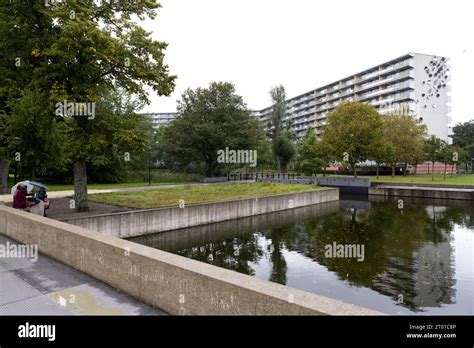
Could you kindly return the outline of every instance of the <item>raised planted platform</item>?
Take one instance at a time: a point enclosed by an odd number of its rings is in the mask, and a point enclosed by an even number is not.
[[[127,238],[207,224],[275,212],[339,200],[339,190],[332,188],[303,192],[254,198],[185,206],[184,208],[174,207],[134,211],[69,219],[63,220],[63,222],[122,238]]]

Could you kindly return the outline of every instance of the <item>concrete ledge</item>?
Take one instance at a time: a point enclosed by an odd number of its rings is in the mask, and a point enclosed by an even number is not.
[[[0,205],[0,232],[23,244],[37,244],[40,252],[108,284],[143,302],[175,315],[372,315],[377,315],[381,313],[288,287],[262,280],[158,250],[117,238],[9,208]]]
[[[398,197],[410,197],[423,198],[438,199],[461,200],[467,200],[474,201],[474,189],[449,188],[431,187],[425,187],[391,186],[379,185],[369,188],[369,195],[395,196]]]
[[[177,207],[143,210],[62,220],[63,222],[122,238],[127,238],[196,226],[279,211],[339,200],[339,190],[332,188],[304,192],[236,200],[186,206],[182,209]]]
[[[340,208],[342,201],[334,201],[310,206],[276,212],[258,216],[253,216],[239,219],[238,223],[232,220],[209,224],[183,229],[157,233],[149,235],[136,237],[129,239],[130,241],[157,249],[174,253],[180,250],[191,248],[197,245],[203,245],[209,243],[219,243],[224,240],[235,238],[240,236],[247,235],[251,231],[259,231],[277,228],[283,225],[291,224],[313,218],[338,212]]]
[[[376,186],[401,187],[412,187],[416,188],[420,187],[435,188],[443,188],[464,189],[474,189],[474,185],[462,185],[444,184],[441,186],[438,184],[425,184],[427,183],[422,184],[416,183],[384,182],[371,182],[371,186],[376,187]]]

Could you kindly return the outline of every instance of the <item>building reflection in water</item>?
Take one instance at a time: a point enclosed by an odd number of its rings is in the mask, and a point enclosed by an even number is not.
[[[468,202],[454,201],[439,201],[403,198],[403,210],[398,199],[389,199],[382,197],[355,197],[343,197],[340,201],[231,221],[134,238],[132,241],[232,270],[309,291],[329,296],[389,313],[424,313],[456,302],[456,291],[471,291],[472,289],[457,288],[455,276],[454,243],[454,232],[457,226],[463,226],[474,233],[474,210]],[[325,246],[335,243],[345,245],[352,244],[363,245],[365,249],[364,261],[360,262],[355,258],[328,258],[325,254]],[[311,279],[324,280],[315,287]],[[460,313],[472,314],[471,307]],[[312,262],[313,267],[302,266]],[[472,244],[465,247],[472,250]],[[447,308],[445,314],[451,314]]]

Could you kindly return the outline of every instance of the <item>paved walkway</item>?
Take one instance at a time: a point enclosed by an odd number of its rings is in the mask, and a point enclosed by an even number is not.
[[[140,302],[83,273],[39,253],[37,262],[24,258],[5,258],[0,256],[0,315],[164,315],[166,314]],[[18,243],[0,234],[0,247],[8,245],[18,245]]]

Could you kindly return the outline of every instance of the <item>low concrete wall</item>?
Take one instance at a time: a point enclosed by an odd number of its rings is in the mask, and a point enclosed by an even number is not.
[[[40,252],[91,276],[143,302],[175,315],[317,315],[321,314],[338,315],[376,315],[380,313],[313,294],[255,278],[117,238],[9,208],[0,205],[0,232],[23,244],[37,244]]]
[[[331,202],[266,214],[257,216],[253,216],[239,219],[237,223],[232,220],[211,224],[202,225],[189,228],[162,232],[144,236],[135,237],[129,240],[133,242],[173,253],[182,250],[204,245],[208,243],[219,243],[223,241],[251,234],[255,231],[264,231],[300,222],[309,219],[338,212],[340,208],[342,201]]]
[[[372,195],[393,196],[402,197],[411,197],[422,198],[439,199],[462,200],[469,200],[474,201],[474,189],[461,189],[459,188],[455,189],[453,188],[417,187],[375,186],[369,188],[369,194]]]
[[[335,189],[323,189],[313,191],[255,198],[185,206],[185,208],[174,207],[166,208],[134,211],[63,220],[63,222],[122,238],[127,238],[196,226],[268,213],[339,200],[339,191]]]

